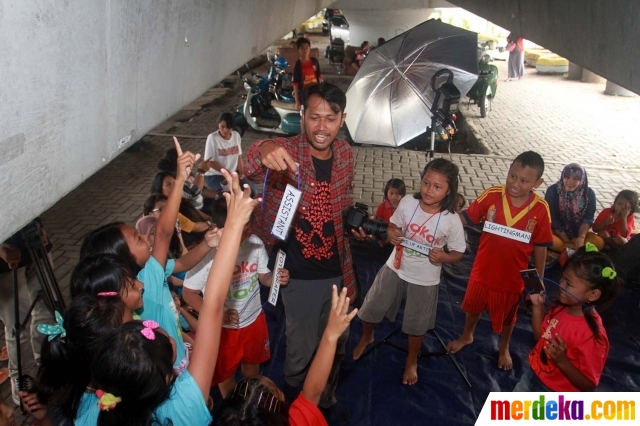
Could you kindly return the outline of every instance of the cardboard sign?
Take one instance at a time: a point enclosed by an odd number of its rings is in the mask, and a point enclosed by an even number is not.
[[[279,270],[284,267],[286,255],[282,250],[278,250],[278,252],[274,268],[273,274],[273,279],[272,284],[269,295],[268,302],[274,306],[276,305],[278,297],[280,286],[280,282],[278,274]]]
[[[403,238],[401,243],[400,244],[406,248],[407,248],[420,253],[427,256],[429,255],[430,247],[424,244],[419,243],[407,238]]]
[[[529,232],[487,221],[486,221],[483,228],[483,231],[507,238],[513,240],[529,244],[532,234]]]
[[[301,198],[301,191],[294,187],[288,184],[285,189],[283,198],[280,204],[272,229],[272,234],[281,240],[286,240],[288,233],[291,224]]]

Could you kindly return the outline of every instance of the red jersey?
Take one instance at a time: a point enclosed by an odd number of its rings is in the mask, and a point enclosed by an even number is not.
[[[630,238],[631,234],[635,227],[635,219],[633,214],[630,214],[627,218],[627,235],[621,235],[621,217],[616,218],[614,222],[610,224],[603,227],[602,230],[608,232],[611,237],[621,236],[625,238]],[[613,217],[613,213],[612,208],[605,208],[597,217],[593,225],[597,225],[600,224],[609,218]]]
[[[551,309],[544,318],[541,326],[542,336],[529,355],[529,361],[533,371],[544,385],[555,392],[580,392],[577,388],[571,383],[557,366],[544,352],[544,347],[547,339],[560,335],[567,345],[567,358],[584,376],[597,386],[604,368],[609,349],[609,342],[600,317],[597,313],[593,313],[600,330],[600,339],[597,341],[583,316],[573,316],[568,313],[566,308],[561,305]]]
[[[317,406],[308,401],[301,392],[298,397],[294,401],[291,406],[288,413],[290,426],[327,426],[327,422]]]
[[[495,186],[488,189],[475,200],[463,213],[468,223],[476,225],[483,220],[532,233],[529,244],[486,232],[482,234],[477,254],[471,273],[470,279],[480,282],[493,291],[515,292],[520,293],[524,288],[524,283],[520,275],[520,271],[528,268],[530,256],[535,246],[551,247],[553,241],[549,208],[547,202],[541,197],[531,192],[528,200],[520,207],[513,206],[510,195],[505,192],[505,186]]]
[[[378,206],[375,215],[376,218],[388,223],[391,217],[396,209],[391,206],[390,200],[386,200]]]

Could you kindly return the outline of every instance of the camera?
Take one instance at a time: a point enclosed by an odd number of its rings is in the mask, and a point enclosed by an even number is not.
[[[365,204],[359,203],[355,203],[355,205],[350,207],[346,215],[345,226],[347,230],[358,230],[361,226],[367,235],[372,235],[379,240],[386,240],[388,237],[387,229],[389,224],[381,221],[374,220],[369,218],[369,207]]]

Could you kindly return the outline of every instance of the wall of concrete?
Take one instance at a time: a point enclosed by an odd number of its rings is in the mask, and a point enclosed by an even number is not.
[[[450,2],[507,29],[520,33],[526,38],[551,50],[579,65],[633,92],[640,93],[640,57],[634,54],[637,49],[636,42],[640,37],[640,28],[637,24],[637,19],[640,15],[640,2],[633,0],[612,0],[608,1],[590,0],[450,0]]]
[[[2,191],[0,242],[56,202],[154,127],[296,26],[329,4],[330,0],[120,0],[48,1],[0,0],[0,83],[0,187]]]
[[[365,40],[369,41],[372,45],[376,45],[379,36],[388,40],[412,28],[428,19],[435,8],[446,7],[454,7],[449,3],[442,0],[339,0],[331,6],[341,9],[349,22],[350,28],[350,45],[358,46]]]

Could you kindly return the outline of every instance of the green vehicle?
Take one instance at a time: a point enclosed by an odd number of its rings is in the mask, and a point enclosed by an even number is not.
[[[481,117],[485,118],[491,109],[491,102],[495,97],[497,90],[498,74],[498,70],[496,66],[491,64],[492,59],[489,54],[483,54],[479,61],[479,73],[477,81],[467,94],[470,100],[480,107]]]

